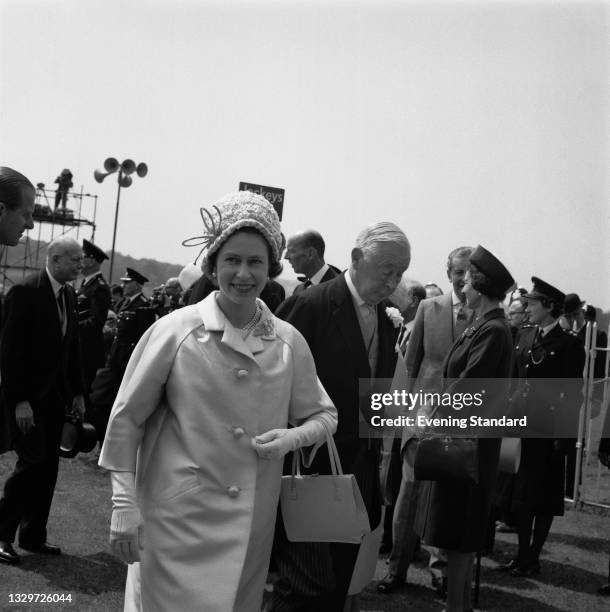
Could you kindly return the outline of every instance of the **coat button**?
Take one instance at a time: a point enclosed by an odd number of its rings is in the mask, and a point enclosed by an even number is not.
[[[249,374],[248,370],[246,369],[239,369],[236,374],[237,378],[244,378],[248,376]]]
[[[227,495],[232,498],[237,498],[240,492],[240,488],[235,485],[230,485],[232,486],[227,487]]]
[[[232,433],[234,437],[238,439],[242,437],[245,433],[245,431],[243,427],[238,427],[234,426],[232,429]]]

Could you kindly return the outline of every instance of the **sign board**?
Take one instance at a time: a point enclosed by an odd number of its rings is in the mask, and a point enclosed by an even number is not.
[[[285,190],[280,188],[271,187],[245,182],[239,182],[239,191],[250,191],[263,196],[270,202],[276,211],[280,220],[282,220],[282,216]]]

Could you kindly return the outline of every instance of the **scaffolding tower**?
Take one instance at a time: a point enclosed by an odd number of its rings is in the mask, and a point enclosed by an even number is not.
[[[66,207],[60,206],[54,209],[50,204],[49,196],[54,196],[54,190],[46,189],[40,182],[36,188],[33,218],[35,223],[34,229],[26,231],[25,238],[17,247],[0,246],[0,295],[4,296],[11,286],[23,279],[30,273],[43,267],[46,256],[46,245],[54,239],[64,234],[74,233],[75,240],[80,240],[81,228],[90,232],[89,236],[82,236],[94,242],[95,237],[97,205],[97,195],[85,193],[82,186],[80,192],[69,191]],[[67,207],[71,204],[72,208]]]

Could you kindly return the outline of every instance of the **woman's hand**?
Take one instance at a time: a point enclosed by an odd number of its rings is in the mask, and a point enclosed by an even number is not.
[[[261,459],[274,460],[280,459],[289,452],[297,450],[299,437],[297,432],[298,428],[292,429],[274,429],[252,438],[252,446]]]
[[[113,554],[123,561],[128,564],[139,561],[140,557],[139,552],[141,547],[139,534],[142,523],[142,518],[138,508],[131,508],[129,509],[114,509],[112,513],[110,533],[110,547]]]

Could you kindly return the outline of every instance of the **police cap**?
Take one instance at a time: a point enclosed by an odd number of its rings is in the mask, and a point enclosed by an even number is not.
[[[108,259],[108,257],[101,249],[91,242],[83,238],[83,251],[85,256],[90,256],[98,262],[102,262],[106,259]]]
[[[126,270],[126,275],[119,280],[124,281],[134,281],[142,285],[146,283],[150,279],[148,279],[141,274],[131,268],[127,267]]]
[[[533,287],[531,291],[525,294],[524,298],[537,299],[546,298],[558,304],[563,305],[565,298],[565,294],[548,283],[537,277],[531,277]]]

